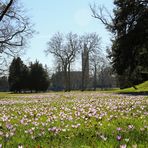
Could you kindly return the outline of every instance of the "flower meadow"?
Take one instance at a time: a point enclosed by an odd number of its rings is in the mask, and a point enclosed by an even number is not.
[[[108,93],[90,92],[72,92],[68,93],[53,93],[22,95],[0,97],[0,148],[51,148],[72,148],[125,148],[129,147],[134,148],[144,148],[148,147],[148,97],[144,96],[136,96],[113,94]]]

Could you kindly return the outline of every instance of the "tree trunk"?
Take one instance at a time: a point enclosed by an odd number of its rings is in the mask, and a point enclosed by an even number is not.
[[[82,54],[82,91],[84,91],[87,87],[88,83],[88,79],[89,75],[88,77],[89,74],[86,72],[89,72],[89,67],[86,66],[89,66],[89,51],[88,53],[87,48],[85,44],[84,46],[84,50]]]
[[[85,83],[84,85],[85,81],[84,83],[85,79],[84,81],[85,77],[85,69],[82,69],[82,86],[81,90],[84,91],[85,89]]]
[[[97,83],[96,77],[97,69],[96,64],[95,64],[94,77],[94,91],[96,91],[96,87]]]
[[[67,66],[68,65],[64,66],[64,87],[65,91],[68,91],[68,77]]]
[[[71,84],[70,71],[70,63],[68,66],[68,91],[71,91]]]
[[[86,89],[87,82],[86,82],[87,80],[86,80],[86,64],[87,64],[87,60],[88,60],[88,58],[86,59],[85,60],[84,63],[82,64],[82,89],[81,90],[84,91]],[[84,65],[83,65],[84,64]]]

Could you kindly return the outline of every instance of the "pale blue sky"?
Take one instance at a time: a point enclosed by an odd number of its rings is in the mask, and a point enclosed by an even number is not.
[[[21,0],[24,5],[24,6],[27,11],[27,15],[31,16],[31,20],[35,25],[35,30],[39,32],[39,34],[36,34],[30,41],[29,46],[26,51],[26,55],[24,56],[24,60],[30,58],[30,61],[35,61],[35,59],[39,60],[42,64],[46,64],[50,67],[52,67],[52,60],[51,56],[46,57],[44,52],[43,52],[47,47],[47,43],[54,33],[58,32],[65,33],[71,32],[76,33],[79,35],[86,33],[88,33],[95,32],[99,34],[102,39],[102,47],[104,48],[108,45],[110,44],[109,35],[109,34],[105,29],[103,25],[97,20],[91,17],[91,12],[89,6],[89,4],[93,4],[95,2],[99,5],[105,5],[111,12],[113,8],[113,0],[37,0]]]

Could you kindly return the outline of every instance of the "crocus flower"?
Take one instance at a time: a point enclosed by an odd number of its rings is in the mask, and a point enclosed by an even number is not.
[[[125,143],[124,145],[120,145],[120,148],[126,148],[127,147]]]
[[[19,148],[23,148],[23,145],[19,144],[18,147]]]
[[[122,137],[119,135],[118,134],[116,138],[118,141],[122,141],[121,140]]]
[[[135,127],[132,125],[128,125],[129,130],[130,129],[133,129]]]
[[[123,129],[121,127],[117,127],[117,131],[121,131]]]

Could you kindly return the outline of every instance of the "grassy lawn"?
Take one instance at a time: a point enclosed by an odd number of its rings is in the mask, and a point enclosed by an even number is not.
[[[127,147],[136,148],[142,147],[145,148],[148,144],[148,98],[144,96],[132,96],[107,93],[93,92],[78,92],[64,93],[60,93],[30,94],[20,94],[0,93],[0,146],[5,147],[15,148],[19,146],[30,148],[34,147],[37,148],[61,147],[68,148],[93,148],[97,147],[100,148],[110,148],[119,147],[123,148]]]
[[[117,89],[110,89],[106,91],[103,92],[107,92],[116,93],[120,93],[123,94],[121,93],[125,94],[123,93],[127,94],[125,93],[129,94],[127,93],[131,94],[129,93],[134,94],[148,94],[148,81],[146,81],[143,83],[135,86],[136,88],[136,89],[132,87],[131,88],[121,89],[115,88]]]

